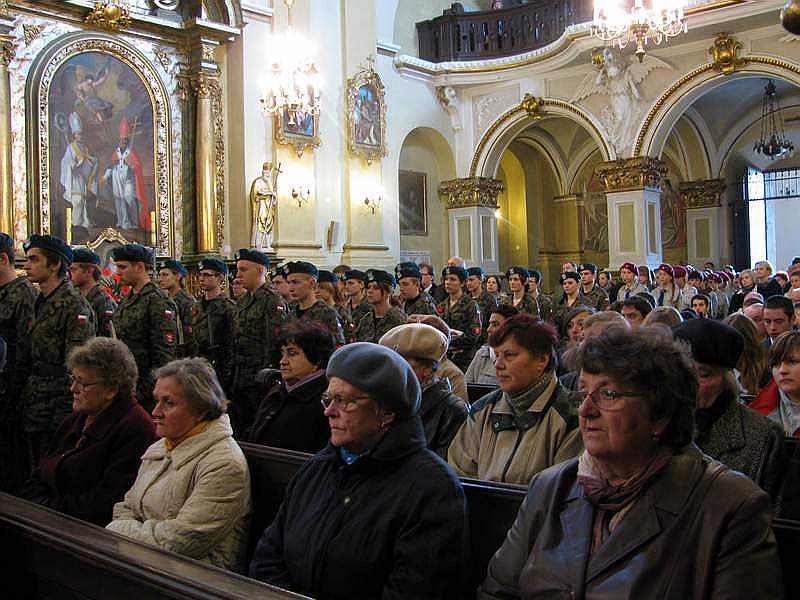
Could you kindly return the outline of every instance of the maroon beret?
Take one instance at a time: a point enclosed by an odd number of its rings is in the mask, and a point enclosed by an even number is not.
[[[674,278],[675,276],[673,267],[669,264],[665,263],[661,263],[657,268],[656,271],[660,270],[663,271],[669,275],[670,277]]]

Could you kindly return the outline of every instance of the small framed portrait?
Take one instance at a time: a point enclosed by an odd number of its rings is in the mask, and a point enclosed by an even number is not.
[[[361,70],[348,80],[347,91],[347,106],[349,149],[351,154],[363,157],[369,163],[386,155],[385,133],[386,129],[386,108],[384,87],[380,78],[371,66]]]
[[[285,110],[274,116],[274,137],[277,143],[294,147],[298,157],[302,156],[306,149],[319,147],[320,143],[319,128],[319,115],[315,113],[302,116],[292,114]]]
[[[400,170],[399,175],[399,203],[400,213],[399,218],[401,235],[422,236],[428,236],[427,220],[426,174],[422,172],[405,171]]]

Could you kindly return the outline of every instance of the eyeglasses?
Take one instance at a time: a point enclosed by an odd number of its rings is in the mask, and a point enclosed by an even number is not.
[[[85,382],[79,381],[72,373],[68,377],[71,387],[75,387],[76,391],[80,393],[92,386],[100,384],[100,382]]]
[[[333,395],[327,393],[323,393],[320,398],[320,401],[324,409],[326,409],[333,404],[340,410],[346,412],[351,412],[357,409],[357,400],[364,399],[369,399],[372,397],[365,395],[349,398],[345,398],[341,396]]]
[[[572,393],[582,402],[588,398],[600,410],[621,410],[624,398],[633,397],[641,397],[645,394],[638,392],[620,392],[602,388],[590,392],[583,390],[579,390]]]

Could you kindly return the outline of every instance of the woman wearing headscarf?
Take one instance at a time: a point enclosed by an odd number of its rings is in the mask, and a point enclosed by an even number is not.
[[[703,600],[716,598],[773,600],[781,598],[781,573],[771,523],[770,498],[751,481],[705,455],[692,445],[693,412],[699,384],[688,352],[663,326],[633,328],[612,327],[599,337],[587,339],[579,349],[580,379],[580,428],[586,449],[581,456],[550,468],[535,477],[508,536],[489,564],[487,575],[479,591],[478,598],[570,598],[630,600],[648,598]]]
[[[458,595],[465,576],[469,539],[465,497],[459,481],[448,465],[426,447],[426,439],[418,413],[420,405],[420,386],[412,369],[401,356],[389,348],[371,343],[353,343],[336,350],[326,368],[330,386],[321,400],[332,431],[329,445],[304,464],[288,485],[285,499],[272,525],[262,534],[250,566],[250,577],[309,596],[337,599],[368,598],[451,598]]]

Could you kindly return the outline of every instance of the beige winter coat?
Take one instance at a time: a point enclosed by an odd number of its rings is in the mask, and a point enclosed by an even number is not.
[[[135,482],[122,501],[113,507],[113,520],[106,529],[231,571],[243,571],[251,510],[249,470],[246,460],[233,436],[228,416],[224,415],[210,423],[204,431],[185,440],[172,450],[167,450],[164,438],[150,446],[145,453]]]

